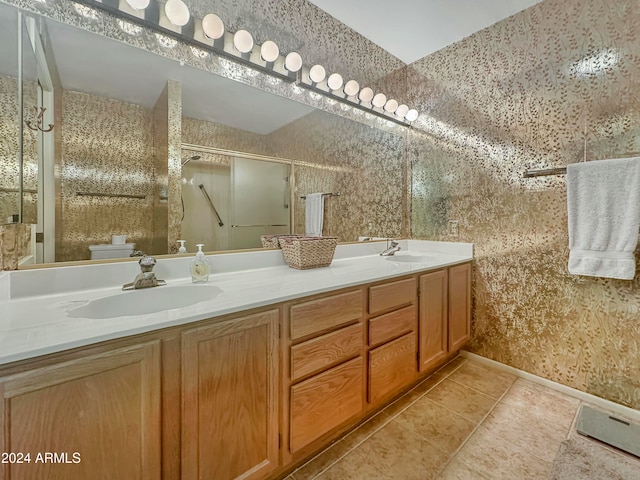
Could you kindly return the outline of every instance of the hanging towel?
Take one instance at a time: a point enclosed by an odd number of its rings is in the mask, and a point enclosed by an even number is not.
[[[306,235],[311,236],[322,236],[324,207],[324,197],[322,193],[306,194],[305,215],[305,227]]]
[[[635,273],[634,251],[637,244],[640,219],[640,157],[606,160],[570,164],[567,168],[567,190],[569,247],[570,251],[568,269],[571,274],[633,280]]]

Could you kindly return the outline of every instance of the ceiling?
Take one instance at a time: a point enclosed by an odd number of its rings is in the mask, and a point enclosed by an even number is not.
[[[392,2],[385,0],[308,0],[337,19],[406,63],[410,64],[422,58],[540,2],[542,0],[403,0]]]

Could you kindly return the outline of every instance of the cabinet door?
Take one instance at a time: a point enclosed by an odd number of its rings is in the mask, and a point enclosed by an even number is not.
[[[156,341],[111,351],[44,367],[0,379],[0,424],[2,431],[0,438],[0,452],[30,453],[30,463],[1,465],[0,479],[21,480],[45,479],[49,480],[126,479],[155,480],[161,477],[160,380],[160,344]]]
[[[420,372],[427,370],[446,357],[448,350],[447,338],[448,298],[448,279],[447,270],[442,270],[420,276],[419,318],[420,342],[419,346],[420,352]]]
[[[183,372],[182,478],[186,480],[207,479],[225,480],[238,479],[262,479],[278,466],[278,403],[277,398],[278,378],[278,310],[273,310],[185,331],[182,336]]]
[[[369,353],[369,402],[374,404],[398,392],[415,380],[417,371],[416,364],[416,336],[413,332],[372,350]]]
[[[363,408],[363,366],[362,357],[358,357],[299,383],[291,387],[291,430],[290,439],[291,451],[295,452],[362,412]]]
[[[467,263],[449,268],[449,351],[456,351],[463,347],[470,338],[471,304],[471,264]]]

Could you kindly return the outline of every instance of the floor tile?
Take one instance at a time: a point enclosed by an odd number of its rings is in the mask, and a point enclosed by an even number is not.
[[[389,476],[381,472],[375,467],[367,456],[356,450],[349,454],[340,461],[324,472],[315,479],[320,480],[393,480],[398,477]]]
[[[400,424],[393,421],[363,443],[356,451],[365,456],[374,468],[389,478],[407,480],[426,480],[433,479],[451,457],[437,449],[429,442],[409,429]]]
[[[299,468],[294,473],[295,480],[310,480],[315,477],[318,473],[324,470],[354,449],[360,443],[386,423],[390,421],[389,417],[377,414],[366,422],[324,451]]]
[[[463,463],[470,469],[478,472],[485,477],[492,480],[512,480],[516,479],[537,480],[546,479],[551,466],[551,462],[547,462],[534,456],[525,449],[508,440],[496,435],[481,425],[463,447],[456,456],[456,460]]]
[[[516,377],[508,373],[487,367],[475,362],[467,361],[458,368],[447,378],[460,384],[474,389],[480,392],[497,399],[501,397],[510,387],[514,382]]]
[[[437,369],[434,373],[445,377],[449,375],[457,369],[463,364],[467,362],[466,357],[458,356],[453,359],[443,366]]]
[[[525,449],[529,452],[544,460],[551,462],[555,456],[561,443],[568,435],[574,415],[579,403],[565,400],[559,397],[557,393],[539,386],[531,387],[530,382],[519,381],[515,391],[511,390],[495,408],[486,420],[483,425],[492,435],[501,437]]]
[[[384,409],[381,413],[393,418],[407,408],[416,401],[425,395],[429,391],[445,378],[437,374],[433,374],[413,389]]]
[[[438,480],[491,480],[490,478],[483,475],[471,466],[465,464],[456,456],[436,478]]]
[[[475,426],[472,422],[433,402],[428,397],[423,397],[393,420],[403,426],[410,429],[418,435],[431,443],[444,453],[453,454],[473,430]]]
[[[494,406],[497,400],[478,391],[446,379],[437,385],[425,395],[429,399],[460,415],[476,424],[480,422]]]

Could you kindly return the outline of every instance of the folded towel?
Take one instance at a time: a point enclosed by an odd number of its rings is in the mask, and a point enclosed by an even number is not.
[[[567,168],[567,193],[569,240],[570,253],[568,270],[572,274],[632,280],[635,274],[634,250],[637,244],[640,219],[640,157],[595,161],[570,164]]]
[[[306,194],[305,215],[305,231],[307,236],[322,236],[324,208],[324,197],[322,193]]]

